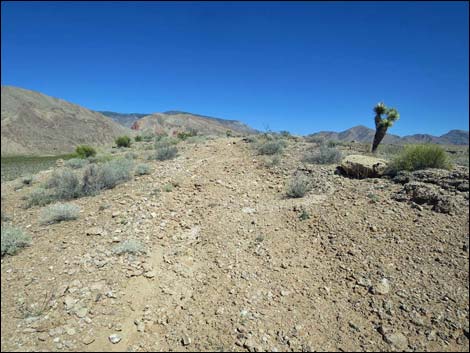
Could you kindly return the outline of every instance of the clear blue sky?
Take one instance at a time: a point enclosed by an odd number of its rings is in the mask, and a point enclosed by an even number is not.
[[[327,129],[340,131],[359,124],[373,127],[373,105],[381,100],[399,110],[402,118],[388,132],[400,135],[419,133],[443,134],[450,129],[468,129],[469,107],[469,6],[467,2],[259,2],[158,2],[92,2],[2,2],[1,25],[2,83],[35,90],[97,110],[150,113],[171,110],[180,110],[242,121],[258,129],[287,130],[300,135]]]

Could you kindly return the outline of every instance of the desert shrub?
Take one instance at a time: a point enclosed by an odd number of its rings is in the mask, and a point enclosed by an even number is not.
[[[96,151],[93,147],[86,145],[81,145],[76,147],[76,154],[77,154],[79,158],[86,158],[91,157],[96,155]]]
[[[40,215],[40,220],[42,224],[49,224],[56,223],[64,221],[77,219],[79,215],[80,209],[77,205],[67,204],[58,203],[50,206],[42,210],[41,217]]]
[[[34,179],[32,175],[26,175],[21,178],[21,183],[26,186],[28,186],[32,185],[33,179]]]
[[[134,152],[129,152],[125,154],[124,157],[125,158],[130,160],[138,158],[138,154]]]
[[[99,155],[95,156],[87,158],[87,159],[89,162],[90,163],[104,163],[110,161],[114,158],[111,154],[97,154]]]
[[[268,139],[268,140],[264,142],[260,142],[257,147],[258,154],[265,155],[272,155],[281,153],[286,145],[286,142],[282,140],[278,139]]]
[[[128,136],[118,136],[120,137],[116,138],[115,142],[118,148],[119,147],[126,147],[126,148],[131,146],[131,138]]]
[[[141,244],[138,240],[130,239],[116,245],[113,249],[113,253],[119,255],[127,253],[131,254],[146,253],[145,248],[142,243]]]
[[[190,137],[195,136],[197,135],[192,133],[195,133],[191,131],[187,131],[189,132],[180,132],[177,134],[177,138],[184,141],[185,140]]]
[[[156,136],[154,132],[150,130],[147,129],[142,132],[141,135],[140,135],[143,141],[148,142],[153,141]]]
[[[226,133],[226,137],[232,137],[233,136],[233,132],[231,130],[227,130]]]
[[[305,176],[304,175],[300,175],[295,177],[287,184],[287,188],[286,193],[288,197],[295,198],[299,198],[304,196],[311,188],[310,180]]]
[[[258,141],[257,137],[253,135],[249,135],[249,136],[244,137],[244,141],[248,143],[254,143]]]
[[[163,191],[166,192],[170,192],[172,191],[174,186],[171,184],[165,184],[162,188]]]
[[[33,181],[33,177],[32,175],[28,175],[20,178],[20,180],[18,181],[14,187],[14,190],[18,190],[21,189],[26,186],[31,186]]]
[[[151,170],[151,167],[147,164],[140,164],[138,165],[137,166],[135,172],[136,175],[146,175],[150,174]]]
[[[136,141],[134,142],[139,142],[143,141],[143,137],[141,135],[137,135],[138,136],[135,136],[134,140]]]
[[[133,162],[127,159],[121,158],[114,159],[101,165],[92,164],[87,167],[84,172],[82,182],[82,194],[87,195],[92,195],[98,193],[100,190],[113,188],[117,185],[131,179],[133,170]]]
[[[305,137],[305,141],[310,143],[323,144],[325,142],[325,138],[320,136],[316,136],[310,135]]]
[[[268,167],[274,167],[280,164],[281,158],[280,159],[279,155],[274,155],[272,158],[268,159],[265,161],[265,165]]]
[[[429,168],[448,169],[452,168],[452,164],[449,157],[445,151],[441,146],[429,144],[423,145],[412,145],[406,146],[404,150],[391,162],[388,168],[388,174],[394,174],[401,170],[411,171]]]
[[[311,150],[306,153],[303,157],[303,161],[307,163],[318,164],[331,164],[340,162],[342,155],[340,151],[335,148],[329,147],[323,144],[318,150]]]
[[[158,149],[164,147],[170,147],[170,146],[178,144],[179,140],[175,138],[166,136],[161,136],[160,134],[155,140],[155,149]]]
[[[26,197],[26,207],[39,206],[43,206],[49,204],[55,200],[55,198],[51,191],[47,190],[43,188],[37,188],[32,190],[30,194]]]
[[[161,161],[168,160],[175,158],[177,154],[177,148],[173,146],[168,146],[164,147],[161,147],[155,150],[154,159]]]
[[[464,150],[463,153],[459,153],[452,156],[454,157],[452,158],[455,164],[464,166],[469,167],[469,148],[467,148],[465,152]]]
[[[330,148],[333,148],[337,146],[341,145],[341,142],[336,140],[329,140],[326,142],[326,146]]]
[[[81,189],[80,184],[80,180],[78,176],[74,172],[69,169],[63,169],[58,171],[57,171],[46,181],[45,185],[47,189],[52,189],[53,196],[57,200],[68,200],[76,198],[80,196]]]
[[[377,149],[378,154],[384,156],[395,156],[399,154],[404,150],[404,146],[403,145],[385,144],[380,144]]]
[[[1,254],[2,258],[5,254],[12,255],[16,254],[21,248],[28,246],[31,242],[31,237],[20,229],[9,225],[1,225]]]
[[[73,158],[68,160],[67,159],[64,163],[64,166],[75,169],[79,169],[83,167],[89,163],[89,160],[87,159],[77,158]],[[90,157],[93,158],[95,157]]]

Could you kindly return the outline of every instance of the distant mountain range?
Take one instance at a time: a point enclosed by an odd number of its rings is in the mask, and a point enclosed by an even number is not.
[[[167,134],[171,135],[180,132],[193,130],[200,134],[207,135],[225,135],[228,130],[235,134],[251,134],[258,133],[258,131],[238,121],[211,117],[192,113],[177,111],[168,111],[163,113],[156,113],[144,117],[135,121],[131,128],[135,130],[143,131],[147,130],[157,134]]]
[[[427,134],[419,134],[409,135],[401,137],[397,135],[387,134],[382,143],[391,144],[407,144],[430,143],[454,145],[469,145],[469,131],[461,130],[451,130],[448,132],[440,136],[435,136]],[[359,125],[341,132],[323,131],[307,135],[314,137],[321,137],[330,140],[334,140],[347,142],[354,141],[364,143],[372,143],[375,134],[375,130],[365,126]]]
[[[71,103],[30,90],[9,86],[1,85],[1,156],[16,155],[55,155],[73,152],[76,146],[82,144],[89,144],[95,146],[111,144],[117,136],[132,133],[128,129],[101,114]]]
[[[150,114],[136,113],[120,113],[108,111],[96,111],[110,118],[116,122],[130,129],[134,122]]]
[[[135,113],[121,113],[106,111],[99,111],[99,113],[109,117],[118,123],[134,130],[149,130],[155,133],[165,134],[171,134],[175,132],[180,132],[192,129],[197,131],[201,134],[211,134],[215,135],[226,134],[227,129],[237,133],[246,134],[257,133],[258,131],[238,121],[213,117],[182,111],[171,110],[160,113],[149,114]]]

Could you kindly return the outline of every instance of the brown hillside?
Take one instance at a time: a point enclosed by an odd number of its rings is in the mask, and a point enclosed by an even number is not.
[[[118,136],[129,132],[129,130],[100,114],[74,104],[33,91],[9,86],[1,86],[1,155],[38,155],[71,153],[78,144],[102,145],[110,143]]]

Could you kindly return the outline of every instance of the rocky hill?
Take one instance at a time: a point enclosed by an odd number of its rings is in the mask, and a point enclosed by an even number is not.
[[[225,135],[228,130],[233,133],[246,134],[250,134],[257,133],[257,130],[253,129],[245,124],[235,120],[228,120],[200,115],[186,112],[176,111],[168,111],[163,113],[157,113],[150,115],[138,120],[132,125],[132,129],[142,131],[149,130],[157,134],[173,134],[178,132],[194,130],[203,135]]]
[[[462,130],[452,130],[447,133],[440,136],[435,136],[427,134],[419,134],[409,135],[402,137],[392,134],[387,134],[382,143],[395,144],[418,143],[433,143],[451,145],[469,145],[469,132]],[[353,141],[367,143],[371,143],[374,137],[375,131],[376,130],[360,125],[341,132],[323,131],[309,135],[313,137],[322,137],[329,140],[335,140],[347,142]]]
[[[110,143],[118,136],[131,131],[101,114],[63,100],[45,95],[35,91],[9,86],[1,86],[1,155],[37,155],[60,154],[73,151],[77,144],[103,145]]]
[[[128,128],[131,128],[135,121],[136,121],[150,114],[134,113],[120,113],[108,111],[98,111],[98,113],[100,113],[110,118],[116,122]]]

